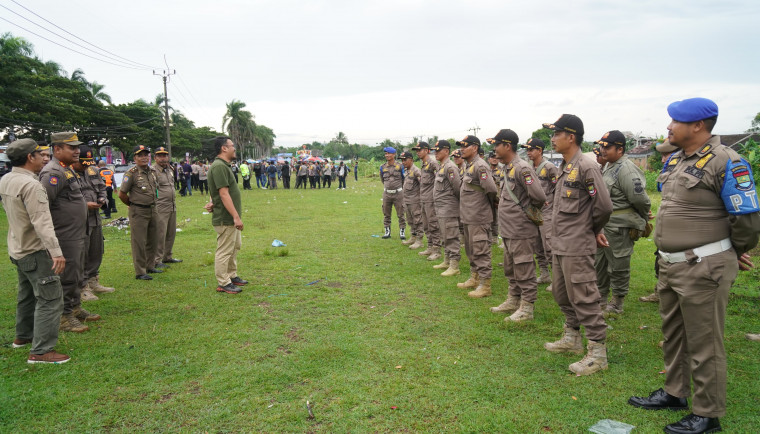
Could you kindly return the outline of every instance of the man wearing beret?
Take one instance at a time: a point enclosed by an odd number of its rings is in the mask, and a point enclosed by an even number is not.
[[[462,181],[460,192],[460,214],[464,229],[465,250],[470,262],[470,277],[464,282],[457,284],[460,289],[474,289],[467,294],[471,297],[476,298],[491,296],[491,272],[492,274],[490,232],[493,215],[491,211],[492,204],[498,192],[488,164],[477,154],[480,147],[480,141],[476,136],[468,135],[457,143],[461,149],[463,158],[468,162]]]
[[[646,182],[644,173],[625,155],[626,138],[619,130],[613,130],[606,133],[596,144],[600,145],[607,164],[603,167],[603,178],[613,205],[613,211],[600,237],[602,245],[597,251],[595,264],[603,314],[623,314],[624,297],[628,294],[630,279],[630,263],[635,241],[639,239],[644,231],[651,207],[651,203],[646,191]],[[610,289],[612,290],[613,298],[608,304]]]
[[[79,147],[82,143],[74,132],[51,133],[51,140],[53,147],[53,156],[41,171],[39,177],[42,185],[46,191],[54,227],[66,264],[60,280],[63,291],[64,308],[60,321],[60,329],[64,331],[83,332],[90,329],[83,322],[100,320],[100,316],[89,312],[81,307],[81,292],[84,275],[88,209],[83,195],[80,177],[69,166],[78,161],[80,152]]]
[[[505,166],[504,177],[498,209],[499,226],[504,244],[504,273],[509,283],[509,291],[506,301],[496,307],[491,308],[492,312],[513,313],[504,321],[531,321],[534,317],[534,304],[537,298],[537,281],[535,271],[534,258],[539,222],[531,219],[528,214],[529,208],[541,210],[546,201],[545,193],[536,180],[537,176],[530,163],[517,156],[518,135],[510,129],[501,129],[495,137],[487,140],[494,146],[494,152]]]
[[[548,160],[543,155],[545,144],[541,139],[535,138],[531,138],[521,147],[525,149],[528,157],[532,163],[533,168],[537,175],[539,184],[542,188],[546,196],[546,202],[542,209],[544,224],[538,227],[540,234],[537,243],[536,256],[540,272],[537,283],[550,283],[546,290],[551,291],[551,275],[549,271],[549,265],[552,259],[551,243],[553,202],[558,173],[556,166]]]
[[[84,198],[88,209],[85,245],[85,263],[83,277],[81,284],[82,291],[81,296],[83,301],[97,300],[99,298],[93,293],[108,293],[113,292],[114,288],[103,286],[99,281],[99,268],[102,262],[104,251],[104,239],[102,229],[102,222],[99,212],[100,208],[107,203],[105,184],[94,164],[93,152],[89,146],[82,144],[80,148],[79,160],[71,166],[79,177]]]
[[[420,197],[421,201],[423,226],[428,242],[427,249],[418,254],[422,256],[427,256],[427,259],[433,261],[441,258],[441,232],[438,219],[435,210],[433,194],[435,179],[435,174],[439,167],[438,163],[434,157],[430,154],[430,147],[427,142],[421,141],[411,150],[417,151],[417,155],[421,162],[421,170],[422,176],[421,180]]]
[[[569,370],[579,375],[589,375],[607,368],[606,335],[607,326],[602,316],[594,266],[594,255],[597,249],[597,236],[607,222],[612,211],[612,204],[597,163],[584,155],[581,149],[584,127],[580,117],[564,113],[555,123],[542,125],[554,131],[551,141],[554,149],[562,155],[564,160],[559,169],[560,175],[555,192],[554,206],[552,219],[554,232],[552,239],[553,261],[553,296],[565,316],[564,333],[562,339],[543,345],[548,351],[557,353],[568,352],[583,354],[580,326],[584,325],[589,349],[583,359],[569,366]]]
[[[16,336],[12,344],[12,348],[22,348],[31,344],[28,363],[66,363],[70,357],[53,351],[58,339],[60,320],[63,309],[63,296],[59,275],[65,270],[66,262],[54,230],[46,191],[38,181],[37,174],[43,169],[44,161],[37,144],[33,139],[19,139],[9,144],[6,152],[12,167],[11,171],[0,179],[0,197],[8,219],[8,252],[12,263],[16,266],[18,279],[18,290],[16,316]]]
[[[152,276],[147,273],[162,273],[163,271],[156,268],[157,233],[158,217],[156,210],[156,205],[158,186],[157,172],[150,166],[150,149],[142,144],[133,148],[135,165],[125,173],[119,192],[119,197],[122,202],[129,207],[128,213],[130,228],[132,257],[136,280],[152,280]]]
[[[657,180],[662,183],[662,202],[658,211],[654,239],[659,252],[659,274],[657,290],[660,296],[660,310],[664,340],[665,386],[646,397],[631,397],[628,402],[632,405],[646,409],[688,409],[688,396],[693,395],[691,414],[665,427],[667,433],[699,433],[721,431],[719,419],[726,412],[726,355],[724,345],[724,325],[729,292],[739,270],[753,267],[746,252],[757,246],[760,229],[757,194],[748,163],[733,150],[721,144],[720,136],[711,134],[718,117],[718,107],[713,101],[703,98],[692,98],[670,104],[667,110],[672,120],[668,126],[668,141],[679,149],[671,158]]]
[[[404,217],[404,207],[403,188],[404,176],[401,165],[395,161],[396,151],[394,147],[385,147],[384,151],[386,163],[380,166],[380,179],[384,186],[382,207],[384,218],[384,234],[382,238],[386,239],[390,238],[390,230],[392,209],[395,205],[400,231],[400,238],[404,241],[406,223]]]
[[[460,274],[459,265],[461,257],[460,236],[459,229],[461,177],[458,167],[449,159],[451,144],[446,140],[440,140],[436,143],[435,152],[435,157],[439,164],[440,169],[436,172],[436,177],[434,191],[434,202],[441,232],[444,249],[444,259],[442,263],[434,266],[433,269],[444,269],[441,276],[455,276]]]
[[[422,205],[420,201],[420,185],[422,174],[420,169],[414,165],[414,158],[410,151],[401,153],[401,159],[405,172],[403,186],[403,191],[404,207],[406,215],[406,220],[410,223],[412,236],[401,244],[410,245],[410,249],[414,250],[421,247],[421,240],[423,236]]]
[[[173,171],[169,161],[170,157],[167,148],[163,147],[158,147],[155,152],[155,162],[153,165],[153,169],[156,173],[158,185],[158,191],[156,203],[157,222],[156,229],[157,244],[156,247],[156,253],[154,262],[157,268],[169,263],[181,263],[182,260],[173,257],[173,246],[175,241],[176,231],[176,194],[173,185]]]

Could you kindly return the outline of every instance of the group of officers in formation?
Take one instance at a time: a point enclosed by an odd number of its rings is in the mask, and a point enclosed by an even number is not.
[[[413,148],[422,165],[416,168],[412,152],[403,152],[398,163],[394,147],[384,148],[386,161],[379,169],[383,187],[384,238],[391,238],[392,207],[396,208],[401,238],[412,250],[422,247],[423,237],[427,239],[427,249],[419,253],[431,260],[444,259],[432,268],[443,269],[442,276],[459,276],[460,246],[463,242],[470,269],[469,279],[456,285],[474,298],[491,296],[491,245],[499,234],[503,240],[503,269],[509,285],[506,300],[490,311],[509,314],[507,322],[533,321],[538,283],[546,283],[565,318],[564,333],[558,341],[545,343],[543,348],[554,353],[584,354],[580,326],[584,327],[588,342],[585,356],[568,367],[575,375],[589,375],[608,368],[605,316],[622,313],[630,282],[630,264],[635,241],[651,234],[653,217],[644,174],[625,154],[626,138],[619,130],[608,131],[598,142],[598,162],[581,152],[584,124],[576,115],[564,114],[555,122],[542,125],[553,131],[550,144],[563,158],[558,168],[542,155],[546,144],[535,137],[524,143],[529,162],[517,156],[519,137],[511,129],[503,129],[486,141],[494,146],[487,163],[479,138],[468,134],[451,153],[451,143],[441,139],[433,147],[422,141]],[[726,403],[726,361],[723,333],[728,292],[739,270],[753,267],[747,252],[757,245],[760,226],[758,202],[749,164],[712,134],[719,108],[711,99],[693,98],[669,104],[668,141],[657,146],[665,164],[657,180],[662,197],[653,238],[657,247],[658,281],[655,293],[641,301],[659,301],[662,323],[664,359],[667,373],[665,386],[645,397],[631,397],[628,404],[645,409],[688,409],[687,397],[693,396],[692,413],[664,429],[672,433],[718,432]],[[406,240],[408,222],[411,237]],[[534,259],[538,256],[539,276]]]

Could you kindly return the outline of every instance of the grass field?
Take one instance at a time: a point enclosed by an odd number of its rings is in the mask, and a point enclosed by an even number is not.
[[[395,217],[391,241],[371,236],[382,232],[381,185],[377,180],[348,181],[348,190],[256,190],[243,192],[244,245],[239,257],[239,274],[252,282],[238,295],[216,294],[213,269],[214,233],[200,194],[180,199],[175,256],[185,260],[151,282],[135,281],[127,233],[105,227],[106,251],[100,281],[118,290],[84,306],[104,318],[84,334],[61,333],[57,350],[73,357],[69,363],[59,366],[26,365],[27,350],[13,350],[16,270],[8,261],[0,269],[0,432],[62,431],[351,432],[425,431],[506,432],[582,432],[601,419],[613,419],[637,426],[636,432],[661,432],[662,427],[681,418],[686,412],[647,412],[625,404],[631,394],[645,395],[663,385],[660,321],[655,305],[636,302],[637,297],[650,293],[654,285],[652,240],[641,240],[636,245],[630,294],[622,318],[609,321],[609,370],[589,377],[577,377],[566,368],[580,356],[550,354],[542,346],[561,337],[563,318],[550,293],[541,284],[533,323],[509,324],[487,310],[506,298],[506,282],[501,269],[494,266],[494,296],[473,301],[454,285],[468,274],[465,261],[462,277],[442,278],[429,262],[400,244]],[[744,339],[745,332],[760,332],[759,272],[742,273],[730,298],[725,332],[728,355],[728,415],[721,421],[727,432],[757,432],[760,425],[760,345]],[[271,248],[273,239],[282,240],[288,247]],[[7,232],[7,220],[0,216],[0,232]],[[494,265],[500,261],[501,250],[494,247]],[[311,402],[314,418],[308,418],[306,402]],[[6,251],[6,238],[1,236],[0,249]]]

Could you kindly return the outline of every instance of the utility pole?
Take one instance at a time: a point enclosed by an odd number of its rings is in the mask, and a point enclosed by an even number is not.
[[[478,133],[478,132],[481,128],[476,124],[477,125],[467,130],[469,131],[473,131],[475,136],[477,137]]]
[[[176,74],[176,70],[171,70],[167,69],[160,72],[162,73],[158,73],[153,69],[153,75],[161,76],[163,80],[164,91],[165,131],[165,141],[166,147],[169,153],[170,160],[172,155],[171,151],[170,130],[169,114],[168,101],[168,96],[167,87],[168,77]]]

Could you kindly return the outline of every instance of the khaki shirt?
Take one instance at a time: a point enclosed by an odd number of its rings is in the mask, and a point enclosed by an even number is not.
[[[545,194],[530,163],[517,157],[505,167],[505,176],[501,191],[501,195],[498,209],[499,231],[504,238],[511,239],[535,239],[539,234],[537,226],[529,220],[524,210],[531,205],[540,209],[545,203],[546,199]],[[519,201],[519,206],[511,197],[508,190],[511,190]]]
[[[460,193],[460,216],[463,224],[491,224],[493,221],[492,203],[498,193],[489,165],[479,156],[475,156],[471,162],[467,164],[467,168],[464,172]]]
[[[43,250],[47,250],[52,257],[63,256],[55,232],[49,206],[47,193],[33,172],[20,167],[13,167],[11,171],[0,179],[0,195],[8,220],[7,246],[9,254],[13,259],[18,260],[35,252]]]
[[[497,186],[497,190],[500,191],[503,183],[504,177],[504,172],[501,167],[497,166],[495,167],[491,166],[491,171],[493,176],[494,182]]]
[[[543,189],[547,199],[547,203],[543,209],[544,213],[551,213],[555,189],[557,183],[558,171],[557,167],[547,159],[543,158],[539,165],[544,164],[540,171],[538,170],[538,166],[533,167],[537,174],[539,183]]]
[[[446,160],[436,173],[436,181],[434,189],[434,203],[436,215],[440,217],[452,218],[459,217],[461,181],[461,177],[459,169],[451,160]]]
[[[390,166],[387,162],[380,167],[380,178],[386,190],[398,190],[402,189],[403,180],[402,167],[401,163],[397,162]]]
[[[129,195],[129,201],[138,205],[147,206],[151,206],[156,204],[158,184],[157,175],[154,169],[149,166],[143,169],[138,166],[134,166],[125,174],[119,191]]]
[[[404,200],[404,204],[411,204],[420,203],[420,192],[422,172],[416,165],[412,165],[411,169],[407,169],[405,175],[403,184]]]
[[[760,228],[760,214],[732,215],[728,213],[720,196],[727,160],[738,159],[738,154],[720,143],[720,136],[713,136],[700,150],[689,156],[684,155],[683,151],[677,151],[671,158],[665,170],[658,178],[658,182],[663,183],[662,202],[658,212],[654,235],[655,243],[660,250],[670,253],[685,251],[730,237],[732,243],[739,256],[757,245]]]
[[[99,173],[98,169],[92,166],[84,166],[84,172],[76,172],[80,179],[82,193],[86,202],[93,202],[103,204],[106,200],[106,191],[105,182]],[[98,227],[101,223],[101,218],[98,209],[91,211],[88,207],[87,220],[88,227]]]
[[[422,176],[421,181],[420,194],[421,202],[426,203],[430,203],[434,202],[434,186],[436,178],[436,173],[440,167],[438,162],[432,155],[428,155],[426,159],[422,162],[421,169]]]
[[[152,167],[156,174],[158,186],[158,191],[156,205],[157,212],[170,213],[176,211],[176,205],[175,201],[176,193],[174,187],[173,171],[170,165],[163,169],[159,164],[155,163]]]
[[[80,179],[71,168],[63,164],[53,156],[39,174],[40,181],[47,194],[50,211],[58,240],[80,240],[85,238],[86,232],[87,207],[81,189]]]
[[[599,167],[596,161],[584,155],[580,148],[568,163],[563,161],[559,169],[560,173],[555,192],[552,220],[553,235],[552,240],[552,252],[557,255],[572,256],[581,256],[594,255],[597,249],[595,237],[607,223],[612,211],[612,204]]]
[[[606,163],[603,172],[603,178],[610,195],[613,206],[613,212],[605,228],[613,229],[624,228],[632,228],[643,230],[651,207],[651,203],[645,189],[646,185],[645,174],[624,154],[620,159],[613,163]]]
[[[299,167],[298,171],[297,176],[308,176],[309,170],[307,166],[303,164]]]

